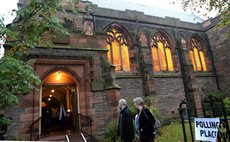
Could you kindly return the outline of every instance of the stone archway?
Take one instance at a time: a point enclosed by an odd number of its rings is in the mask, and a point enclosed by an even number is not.
[[[75,117],[77,121],[73,121],[72,125],[74,126],[74,129],[79,130],[81,127],[80,123],[79,114],[86,116],[94,116],[95,112],[92,105],[89,103],[94,101],[93,100],[90,83],[90,64],[89,60],[78,60],[56,59],[36,59],[36,61],[33,67],[34,67],[36,74],[41,78],[42,82],[39,87],[39,91],[37,91],[31,92],[31,99],[33,99],[34,105],[33,104],[34,109],[33,110],[32,116],[33,121],[34,121],[40,118],[42,114],[41,108],[43,91],[44,87],[49,87],[49,85],[54,85],[54,87],[64,88],[67,89],[67,86],[61,86],[65,84],[64,83],[55,81],[54,77],[57,76],[57,72],[60,71],[60,74],[65,73],[69,76],[66,77],[69,78],[69,86],[73,88],[71,90],[74,94],[75,98],[71,99],[73,100],[72,104],[75,105],[73,108],[74,109],[72,114],[74,119]],[[39,121],[39,134],[41,134],[41,126]],[[49,92],[53,89],[46,88],[47,92]],[[63,88],[60,92],[60,94],[67,91],[65,91]],[[53,78],[54,79],[47,80],[49,77]],[[48,93],[45,97],[49,97]],[[31,122],[27,123],[31,124]]]
[[[79,120],[78,116],[79,110],[79,98],[78,94],[79,90],[79,84],[76,79],[72,74],[72,73],[67,70],[63,70],[62,68],[55,68],[54,70],[50,71],[47,72],[42,78],[42,83],[40,99],[40,116],[46,116],[47,107],[48,109],[51,112],[47,114],[51,116],[47,119],[49,120],[48,126],[43,124],[41,124],[41,131],[45,130],[54,131],[62,131],[75,129],[79,129]],[[60,104],[63,103],[65,107],[66,113],[64,129],[60,129],[59,116],[60,110],[59,112]],[[45,102],[46,106],[46,107],[42,107],[42,106]],[[47,121],[43,122],[47,124]]]

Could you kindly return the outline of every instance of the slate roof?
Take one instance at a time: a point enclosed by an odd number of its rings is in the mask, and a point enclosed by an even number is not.
[[[159,17],[165,18],[166,17],[172,17],[180,19],[182,21],[193,23],[201,23],[205,21],[191,12],[190,14],[186,13],[178,12],[179,11],[174,11],[157,7],[149,6],[144,5],[123,0],[88,0],[99,7],[104,8],[116,10],[125,11],[126,9],[130,10],[134,10],[142,12],[147,15]]]

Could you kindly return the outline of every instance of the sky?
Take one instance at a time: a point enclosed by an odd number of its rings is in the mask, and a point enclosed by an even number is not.
[[[139,4],[151,6],[158,7],[166,9],[174,10],[175,11],[184,12],[180,3],[178,2],[177,2],[174,4],[171,3],[174,1],[179,1],[177,0],[125,0],[128,1],[136,3],[140,3]],[[2,3],[0,6],[0,15],[4,15],[4,17],[6,20],[5,24],[6,24],[10,23],[13,19],[15,17],[10,16],[9,11],[11,11],[13,9],[17,9],[17,2],[20,0],[6,0],[3,5]],[[198,15],[203,19],[207,19],[207,17],[203,17],[202,15]],[[213,17],[215,16],[215,13],[211,13],[210,16]],[[187,11],[184,13],[188,13],[192,11]]]
[[[5,20],[4,21],[5,24],[7,24],[11,22],[14,18],[15,17],[10,15],[12,14],[9,14],[10,11],[14,9],[17,9],[17,2],[20,0],[7,0],[3,2],[2,3],[0,6],[0,15],[4,17]]]

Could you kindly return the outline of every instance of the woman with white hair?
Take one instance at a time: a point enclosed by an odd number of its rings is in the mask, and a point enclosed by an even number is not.
[[[142,98],[140,97],[138,97],[133,100],[134,104],[138,111],[138,113],[135,118],[135,124],[137,133],[139,136],[141,142],[153,142],[154,140],[155,135],[154,132],[155,131],[153,126],[155,122],[155,120],[152,114],[148,108],[144,107],[144,102]]]

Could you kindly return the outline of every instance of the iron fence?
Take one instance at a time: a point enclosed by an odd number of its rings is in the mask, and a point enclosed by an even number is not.
[[[195,109],[188,108],[185,100],[184,100],[180,103],[179,108],[178,110],[180,115],[183,133],[184,138],[184,142],[192,141],[192,142],[196,141],[194,139],[194,127],[193,122],[194,124],[194,118],[200,118],[198,117],[209,118],[220,118],[220,122],[218,136],[217,135],[218,142],[228,142],[230,141],[230,137],[229,124],[230,120],[228,117],[230,116],[229,112],[230,106],[225,106],[222,98],[218,98],[213,96],[207,96],[202,103],[202,109]],[[186,129],[186,126],[190,128]]]

